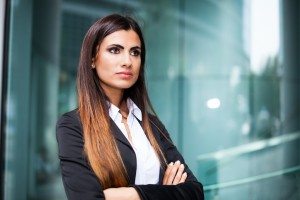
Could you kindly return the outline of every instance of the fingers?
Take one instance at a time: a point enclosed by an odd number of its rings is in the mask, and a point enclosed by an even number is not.
[[[185,182],[185,181],[187,177],[187,173],[184,173],[184,164],[181,164],[180,161],[176,161],[175,163],[171,162],[167,167],[165,174],[163,178],[163,184],[166,185],[174,185]]]
[[[180,165],[180,161],[176,161],[174,165],[172,167],[168,176],[167,183],[169,185],[171,185],[172,184],[174,179],[176,175],[176,173]]]
[[[173,184],[178,184],[179,183],[184,172],[184,165],[182,164],[180,164],[177,172],[175,177],[173,181]]]
[[[184,183],[187,177],[187,173],[185,171],[182,175],[180,180],[179,183]]]
[[[163,178],[163,184],[166,185],[167,183],[168,178],[171,170],[174,164],[172,161],[168,166],[165,172],[165,174]]]

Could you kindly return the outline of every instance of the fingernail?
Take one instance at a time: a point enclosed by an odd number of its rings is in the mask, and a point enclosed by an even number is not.
[[[180,164],[180,161],[178,160],[174,163],[176,164]]]
[[[168,164],[171,166],[175,164],[172,162]]]

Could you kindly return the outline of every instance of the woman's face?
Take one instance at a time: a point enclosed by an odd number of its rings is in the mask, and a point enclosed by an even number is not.
[[[137,81],[139,74],[141,63],[141,43],[139,37],[135,31],[131,30],[120,30],[110,34],[104,38],[98,49],[96,56],[93,63],[93,67],[96,68],[97,73],[100,80],[100,83],[105,92],[122,91],[125,89],[129,88]]]

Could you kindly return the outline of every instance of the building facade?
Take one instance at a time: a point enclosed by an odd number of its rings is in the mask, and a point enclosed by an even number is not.
[[[56,119],[62,114],[77,107],[76,86],[76,74],[80,49],[84,35],[89,27],[96,19],[111,13],[118,13],[131,15],[139,22],[143,30],[147,52],[146,60],[147,84],[154,108],[168,130],[173,140],[196,176],[204,185],[206,199],[300,199],[299,181],[300,173],[300,36],[300,2],[296,0],[242,0],[238,1],[226,0],[201,0],[197,1],[179,0],[125,1],[117,0],[5,0],[0,3],[0,54],[1,148],[1,199],[8,200],[66,199],[61,179],[55,134]]]

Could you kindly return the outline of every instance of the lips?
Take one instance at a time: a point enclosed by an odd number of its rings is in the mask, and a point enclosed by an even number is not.
[[[131,79],[131,78],[133,75],[133,73],[128,71],[125,71],[116,73],[121,79]]]
[[[134,75],[130,72],[125,71],[123,72],[118,72],[117,74],[130,76]]]

